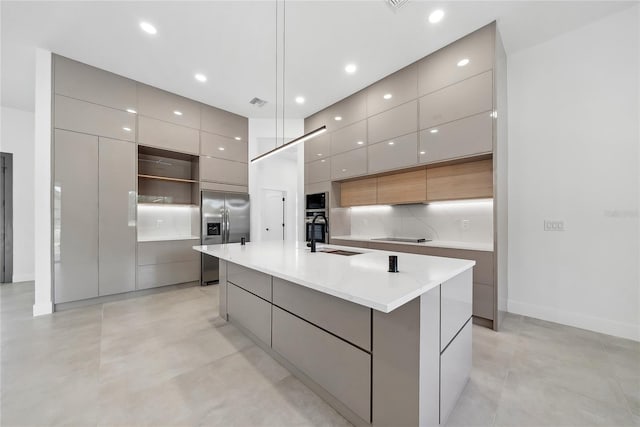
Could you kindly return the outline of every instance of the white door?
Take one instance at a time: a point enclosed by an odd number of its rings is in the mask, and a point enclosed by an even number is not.
[[[261,213],[262,221],[261,240],[265,241],[284,240],[284,226],[285,228],[284,214],[285,192],[278,190],[262,189],[262,202]]]

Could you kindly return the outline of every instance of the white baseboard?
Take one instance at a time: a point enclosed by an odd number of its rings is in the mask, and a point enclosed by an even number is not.
[[[508,312],[566,325],[636,341],[640,341],[640,325],[629,323],[618,322],[607,319],[559,310],[555,308],[519,302],[510,299],[508,302]]]
[[[53,303],[49,302],[45,302],[47,303],[43,303],[35,304],[33,306],[33,316],[39,316],[43,315],[52,314],[53,312]]]
[[[33,273],[30,273],[26,274],[13,274],[12,277],[12,283],[26,282],[35,280],[35,274]]]

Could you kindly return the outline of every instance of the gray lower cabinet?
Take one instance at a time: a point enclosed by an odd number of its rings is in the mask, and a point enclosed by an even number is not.
[[[178,240],[160,241],[138,242],[137,289],[146,289],[176,284],[198,281],[200,280],[200,257],[197,252],[191,250],[192,246],[199,244],[199,239],[191,240]]]
[[[368,173],[374,173],[389,170],[398,169],[417,165],[417,148],[418,144],[417,137],[417,132],[413,133],[368,146]]]
[[[215,182],[241,186],[248,186],[248,167],[247,163],[204,156],[201,156],[199,165],[200,175],[200,180],[205,181]]]
[[[273,325],[272,346],[274,350],[298,368],[311,379],[364,420],[370,421],[371,402],[370,398],[371,384],[371,355],[293,315],[279,308],[273,306]]]
[[[495,298],[494,293],[494,286],[480,283],[473,283],[473,312],[474,316],[478,316],[490,320],[494,320],[494,302]]]
[[[99,138],[99,145],[99,255],[99,268],[98,283],[100,296],[132,291],[135,289],[136,269],[135,257],[136,251],[136,229],[135,217],[136,197],[135,193],[136,183],[136,145],[129,142]]]
[[[441,355],[440,362],[440,424],[444,425],[449,415],[455,406],[458,399],[468,380],[471,369],[472,361],[472,323],[468,322]]]
[[[228,263],[227,268],[227,281],[232,283],[270,302],[272,298],[272,276],[249,269],[233,263]]]
[[[229,320],[237,323],[267,345],[271,345],[271,338],[272,331],[271,316],[272,304],[249,292],[229,282],[227,288],[227,312]]]
[[[191,154],[198,155],[200,150],[199,137],[199,130],[174,124],[139,115],[138,119],[139,127],[138,142],[143,145]]]
[[[85,299],[98,296],[98,175],[98,137],[89,135],[56,129],[54,135],[54,298],[56,304]]]
[[[443,351],[450,344],[452,340],[465,324],[472,317],[472,309],[473,287],[468,285],[472,282],[472,270],[468,270],[441,284],[441,320],[440,343],[440,350]]]

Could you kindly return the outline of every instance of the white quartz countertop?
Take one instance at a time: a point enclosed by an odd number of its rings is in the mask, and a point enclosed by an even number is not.
[[[343,299],[387,313],[418,297],[475,265],[475,261],[347,247],[332,245],[318,245],[319,252],[322,248],[330,248],[361,252],[359,255],[345,256],[321,252],[311,253],[305,242],[278,242],[248,242],[243,246],[238,243],[202,246],[193,246],[195,250]],[[388,255],[398,255],[399,273],[389,273],[388,270]]]
[[[387,236],[373,236],[351,235],[344,235],[342,236],[331,236],[331,239],[347,240],[352,241],[381,243],[403,245],[407,245],[442,248],[469,250],[493,252],[493,243],[469,242],[456,241],[434,240],[420,243],[374,240],[376,238]]]
[[[193,240],[200,240],[200,236],[185,235],[181,236],[172,236],[146,236],[138,237],[137,242],[146,242],[167,241]]]

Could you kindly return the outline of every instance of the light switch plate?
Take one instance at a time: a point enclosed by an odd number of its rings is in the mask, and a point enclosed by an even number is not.
[[[544,230],[547,231],[564,231],[564,221],[560,220],[545,220],[544,223]]]

